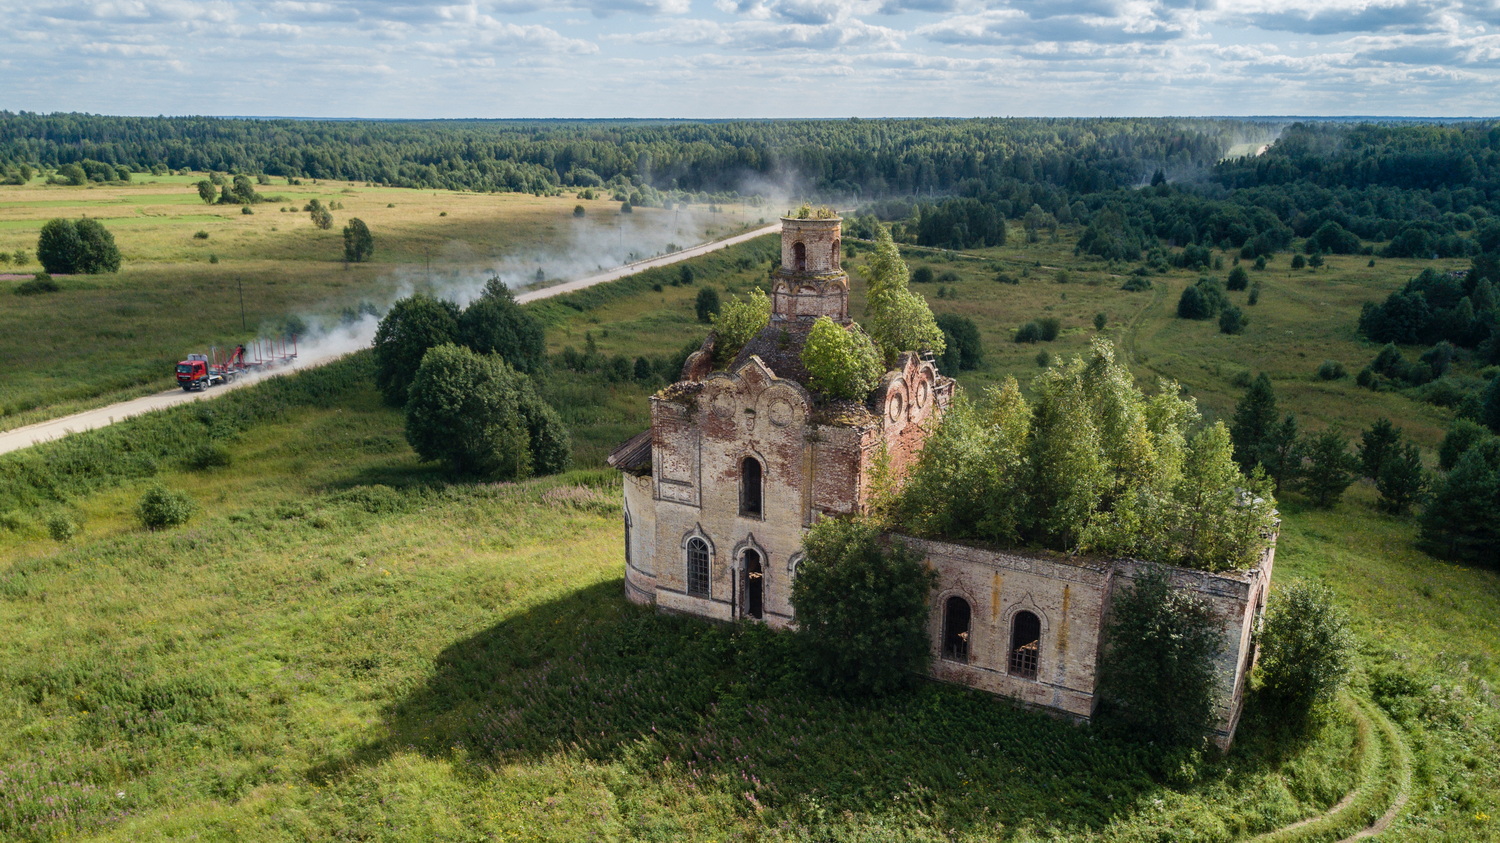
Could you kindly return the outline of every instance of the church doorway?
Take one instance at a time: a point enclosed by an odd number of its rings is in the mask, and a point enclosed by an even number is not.
[[[755,619],[761,619],[763,615],[764,591],[764,575],[760,553],[751,548],[744,552],[743,562],[744,590],[744,612],[746,616]]]

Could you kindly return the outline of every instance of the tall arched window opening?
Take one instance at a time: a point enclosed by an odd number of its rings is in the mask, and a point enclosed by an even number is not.
[[[804,243],[800,242],[796,242],[793,246],[793,260],[794,270],[798,272],[806,272],[807,268],[806,247]]]
[[[748,618],[759,619],[763,617],[764,590],[764,579],[763,568],[760,554],[752,549],[746,549],[744,553],[744,577],[745,613]]]
[[[692,596],[709,597],[709,549],[707,544],[703,539],[694,537],[688,541],[687,548],[687,573],[686,582],[688,594]]]
[[[741,465],[740,500],[740,516],[760,519],[763,514],[763,473],[761,464],[753,457],[745,457]]]
[[[1041,628],[1039,620],[1036,615],[1028,611],[1017,612],[1013,620],[1009,664],[1010,673],[1021,678],[1033,680],[1037,678],[1040,635]]]
[[[952,596],[945,602],[942,656],[946,659],[963,662],[968,662],[971,612],[969,604],[962,597]]]
[[[841,239],[835,238],[832,244],[830,265],[835,271],[841,267]]]

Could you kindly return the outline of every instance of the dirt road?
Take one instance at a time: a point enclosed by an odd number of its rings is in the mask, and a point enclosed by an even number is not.
[[[70,433],[102,427],[133,416],[187,402],[210,399],[268,376],[243,379],[227,385],[190,393],[174,389],[0,433],[0,453],[5,453],[64,436]],[[549,287],[519,294],[516,299],[523,303],[555,296],[626,277],[639,272],[696,257],[781,230],[777,222],[760,228],[731,237],[618,267],[599,274]],[[277,374],[318,365],[348,353],[350,347],[347,341],[321,346],[315,344],[303,351],[292,365],[278,369]],[[366,346],[373,337],[373,332],[359,345]]]

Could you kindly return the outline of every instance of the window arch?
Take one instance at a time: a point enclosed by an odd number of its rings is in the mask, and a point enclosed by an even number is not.
[[[969,661],[969,647],[971,610],[969,604],[964,598],[957,596],[950,596],[945,603],[942,655],[946,659],[963,662]]]
[[[710,593],[709,560],[710,556],[708,544],[702,538],[694,537],[687,542],[687,574],[686,578],[687,592],[690,596],[708,597]]]
[[[799,272],[806,272],[807,266],[806,247],[804,243],[799,241],[793,244],[792,253],[793,259],[794,271]]]
[[[1020,611],[1013,617],[1012,625],[1011,644],[1009,662],[1009,672],[1013,675],[1025,679],[1036,680],[1038,673],[1038,668],[1041,625],[1037,616],[1030,611]]]
[[[841,239],[835,238],[832,243],[830,266],[836,270],[840,268],[841,264]]]
[[[741,461],[740,484],[740,516],[759,519],[763,516],[763,471],[761,463],[755,457],[747,456]]]
[[[755,619],[762,619],[764,611],[764,603],[765,581],[761,553],[748,547],[743,554],[744,596],[744,609],[746,616]]]

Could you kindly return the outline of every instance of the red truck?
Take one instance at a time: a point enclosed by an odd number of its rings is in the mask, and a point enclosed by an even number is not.
[[[189,354],[186,359],[176,364],[176,378],[179,386],[186,391],[192,391],[233,381],[238,375],[245,371],[244,358],[244,346],[240,345],[226,359],[220,362],[217,348],[212,348],[209,354]]]
[[[176,365],[176,377],[178,385],[187,392],[231,382],[240,375],[288,363],[297,358],[297,336],[270,340],[257,339],[252,343],[255,359],[248,359],[245,344],[238,345],[221,360],[218,347],[211,348],[209,354],[190,354]]]

